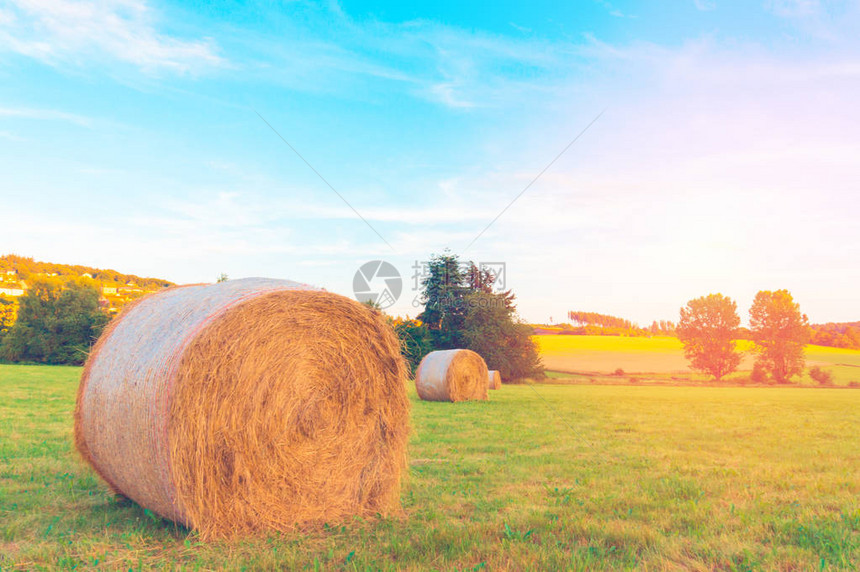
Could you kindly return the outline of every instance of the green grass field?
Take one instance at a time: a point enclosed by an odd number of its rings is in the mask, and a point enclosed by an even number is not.
[[[544,366],[552,372],[575,374],[587,378],[597,374],[607,375],[620,368],[628,375],[640,376],[645,382],[649,379],[660,380],[670,379],[673,375],[700,381],[709,379],[704,375],[691,373],[683,353],[683,347],[676,337],[569,336],[554,335],[533,336],[539,345]],[[852,380],[860,384],[860,350],[853,350],[809,345],[806,349],[807,367],[816,365],[833,372],[835,385],[848,385]],[[751,341],[738,341],[738,349],[744,353],[740,371],[729,378],[737,380],[748,376],[754,360]],[[807,372],[792,381],[802,385],[816,385]]]
[[[404,515],[375,521],[355,521],[322,529],[233,542],[203,543],[194,535],[133,504],[118,504],[73,453],[71,415],[80,368],[0,365],[0,569],[240,569],[453,570],[620,569],[857,569],[860,559],[860,391],[831,391],[815,389],[600,386],[505,386],[487,402],[452,404],[414,401],[410,472],[402,493]]]

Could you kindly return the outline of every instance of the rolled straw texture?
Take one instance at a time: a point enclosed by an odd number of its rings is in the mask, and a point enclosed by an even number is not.
[[[421,361],[415,375],[416,389],[421,400],[438,401],[447,401],[484,400],[488,399],[488,370],[483,358],[473,351],[462,349],[432,351]]]
[[[501,379],[500,372],[496,370],[491,370],[488,372],[489,382],[489,389],[496,390],[501,389]]]
[[[206,539],[271,530],[286,531],[300,526],[336,522],[353,515],[370,516],[398,511],[401,473],[405,465],[409,406],[405,388],[407,370],[399,351],[399,342],[380,314],[350,299],[294,282],[253,278],[206,285],[172,288],[142,299],[115,319],[99,340],[87,361],[79,388],[75,416],[76,448],[113,490],[167,518],[198,530]]]

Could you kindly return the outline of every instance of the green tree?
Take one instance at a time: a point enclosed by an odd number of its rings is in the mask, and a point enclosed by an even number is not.
[[[750,322],[752,338],[759,352],[757,363],[772,375],[773,379],[779,383],[787,383],[792,376],[802,373],[805,364],[804,347],[808,340],[809,332],[808,317],[801,313],[798,305],[786,289],[774,291],[761,291],[757,293],[750,311]]]
[[[690,300],[680,311],[680,320],[676,328],[676,334],[684,346],[684,353],[692,368],[712,375],[717,381],[736,370],[740,362],[741,356],[736,350],[734,341],[740,321],[736,303],[730,298],[718,293]]]
[[[491,369],[499,370],[503,379],[511,381],[541,375],[542,369],[537,348],[530,336],[531,328],[517,319],[514,296],[510,291],[493,293],[493,277],[487,272],[479,270],[473,263],[462,264],[457,256],[447,253],[431,257],[428,276],[423,282],[422,300],[426,307],[418,317],[426,327],[432,349],[448,349],[461,348],[470,349],[480,354]]]
[[[524,378],[542,376],[543,369],[537,349],[531,337],[533,328],[517,320],[512,294],[508,293],[491,293],[480,290],[473,290],[465,297],[466,309],[462,333],[463,347],[476,352],[484,358],[490,369],[498,370],[505,381],[514,381]]]
[[[421,299],[425,309],[417,318],[427,326],[433,348],[438,349],[451,349],[463,347],[462,333],[466,310],[465,297],[469,289],[466,285],[468,276],[464,271],[457,256],[447,253],[442,255],[432,255],[428,265],[428,274],[422,283],[423,288]]]
[[[4,357],[13,361],[30,361],[53,364],[78,364],[83,362],[90,347],[108,321],[108,316],[99,309],[99,293],[94,283],[90,280],[83,279],[62,283],[57,280],[39,278],[31,281],[29,291],[21,297],[17,320],[3,340],[1,350]]]

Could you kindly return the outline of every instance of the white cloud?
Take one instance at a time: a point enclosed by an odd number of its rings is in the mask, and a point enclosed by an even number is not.
[[[91,127],[93,122],[91,118],[80,115],[57,110],[47,109],[21,108],[4,108],[0,107],[0,117],[12,117],[41,120],[69,122],[84,127]]]
[[[25,141],[25,138],[19,136],[12,132],[8,131],[0,131],[0,138],[6,139],[12,141],[20,142],[21,141]]]
[[[817,14],[820,9],[820,2],[817,0],[767,0],[765,5],[768,10],[781,17],[793,18],[811,16]]]
[[[51,64],[114,61],[129,63],[148,73],[167,71],[182,73],[196,73],[225,63],[212,40],[183,40],[157,31],[154,15],[145,3],[122,0],[95,0],[83,1],[61,0],[11,0],[10,8],[0,14],[0,50],[11,51]]]
[[[340,94],[347,92],[351,97],[381,101],[390,97],[397,90],[443,106],[463,111],[504,105],[508,101],[545,89],[543,83],[534,81],[535,77],[564,74],[576,58],[567,47],[558,50],[545,40],[528,36],[514,38],[501,34],[461,29],[436,22],[423,20],[398,23],[371,21],[356,22],[343,13],[325,13],[325,33],[309,39],[304,28],[289,20],[282,22],[284,30],[276,37],[238,35],[234,40],[252,54],[249,66],[264,81],[282,84],[296,90]],[[498,70],[518,70],[522,78],[508,77]],[[283,42],[283,36],[291,37],[289,42]]]
[[[466,109],[475,107],[475,102],[464,100],[459,93],[461,87],[452,82],[444,82],[431,85],[428,92],[432,99],[449,107]]]
[[[618,18],[635,18],[635,16],[629,15],[614,7],[611,3],[606,0],[595,0],[596,3],[600,5],[605,9],[606,9],[609,15]]]
[[[694,0],[694,3],[697,9],[701,11],[713,11],[716,7],[716,2],[711,0]]]
[[[509,22],[509,25],[516,30],[522,33],[527,34],[531,33],[534,31],[532,29],[527,27],[521,26],[513,22]]]

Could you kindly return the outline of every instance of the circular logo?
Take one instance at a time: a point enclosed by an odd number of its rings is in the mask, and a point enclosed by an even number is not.
[[[402,291],[402,279],[396,268],[388,262],[380,260],[374,260],[362,264],[356,272],[354,277],[353,284],[354,293],[357,300],[363,303],[370,302],[375,304],[381,309],[389,308],[396,302]]]

